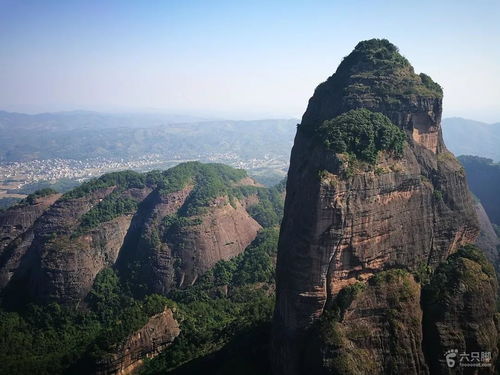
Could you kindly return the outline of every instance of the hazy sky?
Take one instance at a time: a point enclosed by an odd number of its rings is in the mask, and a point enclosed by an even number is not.
[[[465,0],[399,1],[269,1],[188,1],[142,1],[0,0],[0,109],[29,112],[83,109],[111,111],[130,111],[155,110],[236,118],[281,117],[300,117],[315,87],[333,73],[343,57],[351,51],[358,41],[374,37],[387,38],[400,47],[401,52],[411,61],[417,72],[425,72],[445,88],[445,114],[492,122],[500,121],[500,1]]]

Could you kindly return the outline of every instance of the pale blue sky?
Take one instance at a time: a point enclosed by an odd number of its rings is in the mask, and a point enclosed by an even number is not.
[[[333,73],[343,56],[347,55],[358,41],[374,37],[387,38],[400,47],[401,52],[411,61],[417,72],[425,72],[442,85],[445,91],[445,115],[456,115],[491,122],[500,120],[500,1],[439,1],[290,1],[192,1],[188,0],[170,1],[42,1],[0,0],[0,109],[31,112],[83,109],[110,111],[132,111],[153,110],[236,118],[283,117],[301,116],[315,87]]]

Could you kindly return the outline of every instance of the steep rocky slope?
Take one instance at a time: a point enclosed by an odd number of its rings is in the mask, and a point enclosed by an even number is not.
[[[169,346],[180,333],[179,323],[175,319],[171,309],[167,308],[164,311],[151,317],[145,325],[137,331],[127,337],[125,341],[119,344],[114,353],[110,354],[96,364],[95,374],[100,375],[106,375],[113,374],[124,375],[131,374],[141,366],[145,358],[152,359]]]
[[[423,353],[419,348],[423,339],[422,330],[422,312],[420,308],[420,286],[408,272],[400,270],[390,270],[379,273],[366,284],[355,284],[349,288],[345,288],[339,296],[337,305],[322,316],[313,327],[308,338],[308,349],[303,372],[307,372],[307,367],[314,369],[314,373],[335,373],[351,375],[371,373],[388,374],[425,374],[427,368]]]
[[[475,242],[475,246],[476,245],[485,252],[485,254],[489,260],[494,266],[498,273],[500,270],[500,239],[497,234],[481,202],[475,202],[475,206],[476,212],[478,218],[480,229],[480,233]]]
[[[226,260],[240,254],[252,241],[262,226],[251,216],[257,217],[267,189],[256,185],[243,171],[221,165],[194,163],[182,164],[167,171],[142,174],[131,172],[112,173],[85,184],[62,196],[52,195],[39,199],[31,205],[13,207],[0,215],[3,230],[0,276],[3,302],[13,307],[31,301],[42,303],[53,302],[74,305],[83,302],[97,274],[106,267],[116,267],[123,278],[135,286],[138,293],[155,293],[167,294],[171,289],[189,285],[220,260]]]
[[[468,245],[449,257],[447,261],[438,267],[430,282],[423,290],[422,303],[424,314],[424,340],[422,346],[426,355],[429,368],[431,374],[447,373],[460,374],[476,373],[487,374],[495,373],[495,361],[498,356],[498,331],[496,314],[496,302],[498,294],[498,285],[494,269],[484,256],[480,250]],[[443,353],[451,353],[451,362],[443,361]],[[482,367],[472,367],[479,364]],[[487,353],[486,359],[482,356]],[[478,358],[474,358],[474,352]]]
[[[5,287],[12,275],[12,271],[16,269],[27,247],[33,239],[34,233],[31,229],[34,223],[61,195],[49,193],[42,196],[31,197],[20,204],[12,208],[7,212],[0,215],[0,289]]]
[[[273,360],[276,374],[298,374],[303,363],[307,336],[313,324],[335,305],[335,300],[340,290],[359,281],[363,282],[382,270],[398,267],[410,270],[433,269],[462,245],[474,241],[479,230],[471,197],[468,191],[464,171],[453,155],[447,150],[441,137],[442,89],[425,74],[417,75],[408,61],[400,55],[396,47],[385,40],[374,40],[359,43],[351,54],[342,61],[335,74],[317,87],[299,126],[292,152],[287,184],[285,210],[280,236],[277,269],[277,296],[273,330]],[[425,372],[422,362],[422,348],[415,348],[412,363],[395,366],[411,373]],[[413,339],[401,338],[406,345],[418,343],[419,329],[415,329]],[[388,373],[384,364],[378,364],[374,373]],[[378,300],[382,308],[391,309],[382,296]],[[373,347],[368,349],[372,357],[381,357]],[[416,316],[407,319],[418,321],[421,313],[415,312]],[[397,357],[397,353],[390,349],[391,356]]]

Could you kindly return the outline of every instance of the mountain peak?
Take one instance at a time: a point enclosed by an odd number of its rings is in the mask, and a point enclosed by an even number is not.
[[[386,39],[370,39],[358,43],[354,49],[344,60],[345,63],[369,63],[373,65],[373,67],[389,67],[389,66],[405,68],[411,68],[411,65],[407,59],[399,53],[399,48]],[[343,68],[343,64],[341,64],[339,69]]]
[[[468,191],[463,169],[444,144],[441,134],[442,89],[426,75],[417,75],[408,60],[387,40],[374,39],[360,42],[342,62],[334,74],[318,86],[310,100],[294,141],[287,180],[286,200],[279,240],[276,279],[277,294],[273,336],[273,366],[276,374],[299,375],[306,373],[415,373],[415,367],[424,369],[420,373],[425,373],[428,365],[425,361],[422,331],[424,324],[420,320],[423,313],[419,308],[420,290],[406,271],[417,272],[423,266],[433,270],[460,246],[474,241],[478,231],[472,200]],[[369,291],[372,278],[376,285],[377,280],[399,280],[394,284],[384,282],[384,291],[413,283],[413,305],[400,308],[418,315],[405,317],[398,321],[420,321],[412,327],[401,322],[401,333],[382,333],[378,336],[342,336],[344,320],[341,311],[346,295],[352,296],[363,289],[367,291],[366,301],[354,306],[348,316],[362,316],[364,323],[370,314],[379,322],[379,311],[393,311],[392,297],[376,303]],[[361,352],[376,360],[369,364],[370,370],[360,368],[344,354],[356,346],[356,359]],[[403,358],[396,352],[384,352],[379,358],[379,347],[388,348],[396,342],[380,344],[387,336],[401,341],[395,347],[413,348]],[[368,328],[368,332],[382,332],[385,328]],[[490,313],[484,323],[490,326],[493,319]],[[319,342],[325,331],[327,338],[323,344]],[[486,297],[490,305],[494,299],[491,294]],[[367,307],[374,312],[365,315]],[[464,330],[461,335],[468,337],[469,333]],[[397,370],[390,366],[398,362]],[[456,294],[457,302],[463,297]],[[414,342],[405,341],[411,336]]]
[[[317,87],[302,120],[303,129],[311,130],[321,125],[323,121],[329,120],[343,113],[353,109],[366,108],[376,112],[400,112],[402,108],[411,108],[416,102],[424,100],[441,102],[443,94],[442,87],[424,73],[416,74],[413,67],[407,59],[399,53],[399,49],[386,39],[371,39],[359,42],[351,53],[344,58],[335,73]]]

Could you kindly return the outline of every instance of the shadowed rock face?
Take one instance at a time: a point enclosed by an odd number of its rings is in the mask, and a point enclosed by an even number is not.
[[[0,215],[0,289],[6,286],[12,275],[12,271],[18,267],[19,263],[27,248],[33,239],[34,234],[30,229],[38,218],[62,195],[59,194],[51,194],[51,195],[39,198],[32,204],[15,206]]]
[[[422,337],[422,312],[420,308],[420,285],[416,283],[411,275],[401,270],[390,270],[379,274],[367,284],[358,284],[350,288],[350,300],[342,313],[342,320],[335,319],[331,312],[325,314],[313,325],[307,340],[306,358],[303,370],[304,374],[308,370],[316,374],[338,374],[347,375],[370,374],[429,374],[421,347]]]
[[[116,187],[108,187],[79,198],[57,200],[29,227],[14,241],[9,244],[5,253],[5,263],[0,265],[0,275],[5,275],[2,281],[10,304],[24,303],[19,298],[19,292],[23,290],[23,297],[40,302],[54,301],[65,304],[76,304],[82,301],[92,286],[95,277],[99,271],[114,264],[130,224],[131,215],[121,216],[102,223],[80,235],[75,234],[82,217],[101,201],[112,193]],[[151,190],[146,188],[143,192],[126,191],[122,194],[134,194],[139,202]],[[10,209],[2,215],[10,215]]]
[[[429,368],[431,374],[494,374],[498,355],[498,318],[496,312],[496,303],[498,292],[498,286],[494,268],[481,251],[471,246],[467,246],[451,256],[447,261],[438,267],[430,282],[423,290],[422,297],[424,338],[422,346],[426,355]],[[460,354],[468,353],[470,358],[472,352],[489,354],[491,359],[480,362],[486,366],[478,368],[469,368],[458,365],[468,361],[460,358]],[[443,359],[443,353],[450,353],[453,350],[457,355],[450,357],[454,360],[452,368]]]
[[[375,273],[391,267],[401,267],[413,270],[423,265],[434,267],[463,244],[474,240],[478,232],[474,210],[462,168],[451,153],[446,150],[441,134],[442,90],[428,76],[415,74],[407,60],[388,41],[370,40],[359,44],[342,63],[335,74],[317,87],[299,126],[293,147],[288,175],[284,217],[281,228],[277,266],[277,300],[274,319],[273,350],[274,367],[277,374],[297,374],[305,335],[308,329],[330,304],[340,289],[359,280],[365,280]],[[361,163],[352,169],[347,157],[325,147],[315,131],[322,123],[350,110],[365,108],[385,115],[406,134],[406,142],[401,158],[382,151],[375,165]]]
[[[479,221],[480,229],[480,233],[476,240],[475,244],[481,249],[485,252],[485,254],[489,260],[494,266],[498,274],[500,270],[500,252],[499,254],[500,246],[500,238],[498,238],[497,234],[483,206],[480,202],[475,202],[475,208],[477,216]]]

